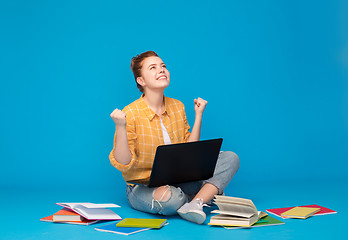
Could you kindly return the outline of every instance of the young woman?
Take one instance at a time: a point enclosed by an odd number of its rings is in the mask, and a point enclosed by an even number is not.
[[[116,129],[114,141],[114,147],[109,156],[111,164],[116,168],[121,171],[127,185],[127,195],[130,205],[135,209],[150,213],[166,215],[178,214],[185,219],[200,224],[205,221],[206,216],[203,210],[203,205],[213,199],[214,195],[222,193],[239,168],[239,158],[234,152],[220,152],[213,177],[204,181],[191,182],[172,186],[163,186],[156,188],[150,188],[140,185],[134,185],[127,183],[129,181],[140,179],[149,179],[156,149],[158,145],[200,141],[200,136],[202,116],[208,102],[201,98],[194,99],[195,109],[195,121],[191,133],[189,131],[190,127],[187,121],[184,105],[178,100],[164,96],[164,91],[170,84],[170,74],[164,63],[154,51],[148,51],[132,58],[131,67],[138,88],[143,93],[140,98],[127,106],[123,110],[115,109],[110,115],[116,125]]]

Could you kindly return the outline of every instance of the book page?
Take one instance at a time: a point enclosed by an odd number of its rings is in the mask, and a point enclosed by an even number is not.
[[[216,202],[220,202],[234,204],[249,206],[256,209],[256,208],[252,201],[248,199],[246,199],[234,197],[225,196],[215,195],[215,197],[214,201]]]
[[[235,217],[228,215],[223,214],[219,214],[219,215],[212,216],[211,219],[229,220],[244,221],[250,221],[250,220],[253,216],[250,218],[242,218],[237,216]]]
[[[81,205],[74,205],[76,206],[72,209],[76,212],[86,218],[90,220],[119,220],[122,218],[110,209],[102,208],[87,208]]]
[[[215,210],[214,210],[210,213],[217,213],[222,215],[226,215],[230,217],[246,218],[250,218],[255,214],[253,213],[243,213],[237,212],[239,213],[227,211]]]
[[[109,204],[102,204],[86,203],[81,203],[79,204],[87,208],[111,208],[120,207],[119,205],[113,204],[107,203]]]
[[[121,207],[115,204],[98,204],[86,202],[82,202],[84,203],[57,203],[58,205],[69,208],[71,209],[76,207],[77,206],[83,206],[87,208],[108,208]]]
[[[227,211],[233,213],[233,215],[244,216],[251,215],[249,214],[253,215],[257,213],[257,210],[249,206],[240,205],[224,203],[216,202],[215,203],[221,211]]]
[[[225,217],[224,215],[216,215],[211,218],[210,225],[216,225],[235,226],[249,226],[253,224],[258,221],[258,216],[256,215],[252,216],[250,219],[234,218]]]
[[[56,204],[67,208],[72,209],[76,206],[79,205],[88,204],[92,204],[90,203],[56,203]]]

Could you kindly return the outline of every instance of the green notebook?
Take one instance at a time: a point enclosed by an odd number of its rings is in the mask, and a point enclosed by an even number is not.
[[[148,228],[160,228],[165,224],[167,219],[152,219],[134,218],[126,218],[115,225],[118,227],[129,227]]]
[[[225,229],[236,229],[245,228],[260,227],[265,226],[280,225],[285,223],[277,219],[270,216],[265,216],[257,222],[251,226],[249,227],[225,227]]]

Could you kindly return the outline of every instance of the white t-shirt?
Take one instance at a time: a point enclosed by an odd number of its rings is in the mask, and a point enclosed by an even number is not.
[[[165,145],[170,144],[171,144],[171,141],[168,133],[162,121],[162,117],[160,120],[161,124],[161,126],[163,134],[164,143]]]

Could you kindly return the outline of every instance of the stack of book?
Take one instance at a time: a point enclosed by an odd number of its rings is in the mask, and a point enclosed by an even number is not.
[[[305,219],[311,216],[313,216],[331,214],[337,213],[337,212],[328,208],[313,204],[314,205],[309,205],[293,207],[278,208],[270,209],[266,209],[267,213],[268,212],[284,219],[289,218],[296,218]]]
[[[220,209],[212,211],[212,213],[216,213],[219,215],[212,216],[210,220],[209,225],[214,225],[223,226],[227,228],[236,228],[245,227],[247,228],[257,226],[264,226],[284,224],[283,222],[273,218],[269,216],[265,213],[257,210],[257,209],[251,200],[247,199],[232,197],[215,195],[214,202],[218,207]]]
[[[84,225],[89,225],[97,222],[101,220],[121,220],[122,218],[114,212],[108,208],[120,207],[115,204],[105,204],[83,203],[56,203],[64,208],[62,209],[52,215],[40,219],[41,221],[50,222],[64,223]]]
[[[276,225],[284,224],[284,222],[270,216],[266,212],[258,211],[257,209],[251,200],[247,199],[224,196],[215,196],[214,203],[218,206],[218,210],[211,211],[213,213],[217,213],[217,215],[212,216],[210,220],[209,225],[223,226],[227,229],[247,228]],[[293,218],[306,219],[312,216],[337,213],[336,211],[315,204],[311,205],[292,207],[268,209],[266,211],[284,219]]]

